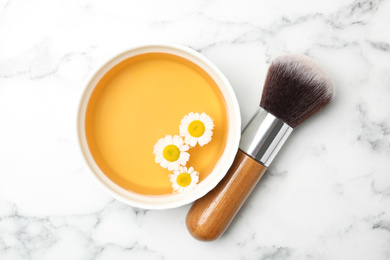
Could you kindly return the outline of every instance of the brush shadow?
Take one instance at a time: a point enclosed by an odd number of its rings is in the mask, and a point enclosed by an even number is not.
[[[284,176],[277,173],[274,173],[272,167],[267,170],[252,191],[228,227],[226,231],[221,238],[228,237],[230,233],[235,231],[241,218],[241,216],[248,213],[251,207],[257,207],[260,209],[259,211],[261,214],[261,206],[262,208],[261,202],[256,202],[256,199],[262,191],[262,188],[266,186],[269,181],[274,178],[282,177]],[[286,149],[281,149],[280,153],[275,158],[271,165],[278,165],[280,160],[284,159],[282,155]],[[295,137],[292,134],[284,145],[286,148],[294,143],[288,141],[293,141]],[[280,165],[284,162],[280,161]],[[272,194],[268,195],[272,198]]]
[[[264,175],[259,181],[250,194],[234,218],[221,238],[225,238],[229,236],[233,231],[234,233],[237,229],[238,230],[237,226],[241,219],[243,214],[247,214],[248,213],[250,208],[255,206],[261,208],[261,203],[256,203],[256,199],[259,195],[261,191],[261,189],[270,178],[272,178],[271,174],[269,174],[268,170],[267,170]]]

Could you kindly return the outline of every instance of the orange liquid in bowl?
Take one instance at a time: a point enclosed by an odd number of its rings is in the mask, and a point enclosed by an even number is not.
[[[225,102],[222,94],[213,79],[202,69],[190,61],[175,55],[164,53],[147,53],[128,58],[115,66],[103,76],[96,86],[91,96],[87,107],[85,125],[87,142],[92,155],[96,163],[105,175],[120,187],[143,195],[163,195],[172,193],[171,184],[168,177],[171,172],[156,163],[153,148],[157,141],[167,135],[179,135],[179,127],[181,119],[190,112],[206,112],[214,121],[213,137],[211,142],[202,147],[198,146],[189,149],[190,159],[187,163],[187,167],[191,166],[199,172],[200,182],[210,174],[224,151],[226,144],[228,124]]]

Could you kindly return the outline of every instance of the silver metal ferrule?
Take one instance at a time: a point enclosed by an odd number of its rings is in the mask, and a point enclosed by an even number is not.
[[[260,107],[256,114],[253,117],[243,131],[239,147],[242,151],[265,166],[268,167],[271,163],[285,142],[292,131],[293,128]]]

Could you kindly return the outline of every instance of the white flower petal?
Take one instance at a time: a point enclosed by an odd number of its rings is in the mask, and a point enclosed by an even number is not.
[[[186,152],[182,152],[180,155],[179,160],[181,159],[187,161],[189,160],[190,156],[190,154]]]
[[[203,123],[207,118],[207,115],[203,112],[200,114],[199,121],[200,119]]]
[[[179,136],[175,135],[173,138],[172,144],[178,146],[179,146],[181,138]]]
[[[156,164],[157,163],[163,162],[161,161],[164,160],[163,156],[159,154],[160,155],[156,155],[155,160]]]
[[[178,160],[177,159],[178,164],[185,166],[189,159],[190,155],[188,153],[184,153],[182,154],[181,154]]]
[[[156,154],[160,153],[160,152],[162,153],[164,146],[165,148],[164,142],[164,138],[163,140],[162,138],[158,140],[154,147],[153,153],[154,152]]]
[[[177,147],[178,145],[179,149],[183,146],[184,142],[183,138],[182,138],[178,136],[179,139]]]
[[[191,137],[190,138],[189,145],[193,147],[197,144],[197,138]]]
[[[171,145],[173,143],[173,139],[171,135],[168,135],[165,137],[165,141],[167,145]]]
[[[193,186],[196,186],[198,184],[199,180],[199,179],[198,175],[194,175],[192,178],[193,182],[194,182]]]
[[[172,184],[171,186],[174,190],[178,189],[178,185],[179,186],[176,181],[177,177],[177,175],[171,174],[170,177],[170,179],[169,179]]]
[[[181,135],[182,137],[186,135],[187,133],[188,135],[188,125],[183,125],[183,124],[179,126],[180,137]]]
[[[211,141],[211,137],[209,136],[203,136],[199,138],[198,137],[198,142],[200,146],[203,146]]]
[[[168,170],[171,171],[173,171],[179,169],[179,164],[176,162],[169,162],[168,166]]]
[[[214,125],[212,121],[206,121],[205,123],[204,121],[205,127],[207,130],[212,130],[214,127]]]
[[[187,116],[187,115],[181,120],[181,124],[186,125],[187,125],[193,120],[191,116]]]
[[[180,151],[184,152],[188,150],[189,150],[189,146],[187,145],[183,145],[180,149]]]
[[[161,167],[166,168],[168,167],[168,161],[166,161],[165,159],[161,161],[160,164]]]
[[[204,135],[205,136],[212,136],[213,135],[213,131],[209,129],[206,129]]]
[[[164,141],[159,141],[155,144],[154,149],[155,150],[163,150],[164,147],[163,142]]]

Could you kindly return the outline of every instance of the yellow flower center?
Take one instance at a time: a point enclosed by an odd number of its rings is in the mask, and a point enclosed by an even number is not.
[[[180,152],[179,148],[175,145],[168,145],[164,148],[163,152],[163,156],[167,161],[172,162],[176,161],[178,160],[180,156]]]
[[[205,130],[205,126],[203,122],[199,120],[195,120],[191,122],[188,127],[188,131],[190,135],[197,138],[200,137],[204,134]]]
[[[189,173],[182,173],[180,174],[179,174],[176,180],[178,185],[182,187],[187,187],[191,182],[191,177]]]

